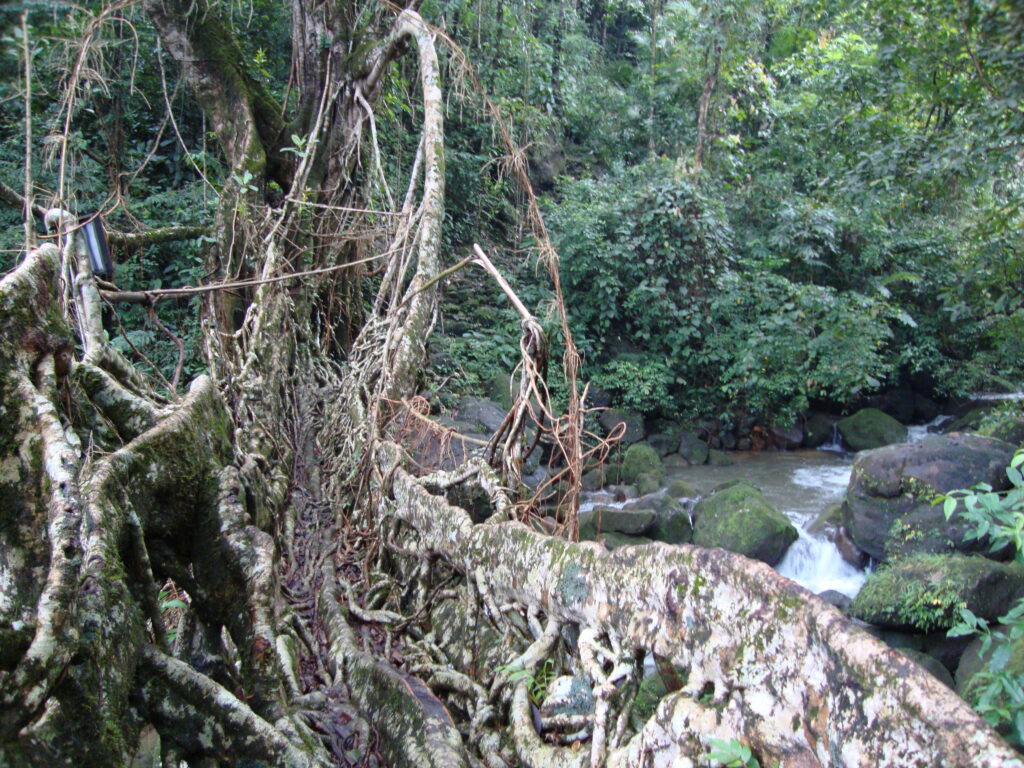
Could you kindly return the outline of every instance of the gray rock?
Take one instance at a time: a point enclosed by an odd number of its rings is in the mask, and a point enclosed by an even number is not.
[[[591,687],[581,678],[574,676],[562,676],[555,679],[548,685],[547,692],[540,707],[541,715],[548,716],[557,714],[568,715],[585,715],[593,712],[595,703]]]
[[[778,447],[787,450],[792,450],[801,447],[804,439],[804,431],[800,423],[787,425],[783,424],[777,424],[769,426],[767,431],[774,444]]]
[[[632,536],[615,532],[609,532],[601,535],[599,538],[609,551],[623,547],[636,546],[640,546],[651,543],[652,539],[644,537]]]
[[[940,662],[933,657],[923,652],[910,649],[905,649],[900,652],[918,664],[951,689],[955,688],[953,676],[950,673]]]
[[[703,464],[708,460],[709,448],[707,443],[699,438],[697,434],[693,432],[685,432],[681,435],[678,450],[678,454],[684,458],[691,465],[699,465]]]
[[[620,475],[620,481],[629,484],[637,484],[640,477],[644,475],[653,475],[657,477],[656,487],[646,490],[641,489],[641,493],[648,493],[658,488],[665,475],[664,467],[660,456],[648,443],[640,442],[629,446],[624,453]]]
[[[656,515],[654,523],[646,534],[654,540],[672,544],[690,543],[693,538],[693,526],[690,515],[685,506],[667,493],[659,501],[655,509]]]
[[[904,441],[907,434],[906,427],[882,411],[874,408],[865,408],[846,418],[839,421],[836,426],[848,446],[855,451],[868,450]]]
[[[677,435],[662,433],[649,434],[646,441],[661,457],[665,457],[677,451],[679,443],[679,439]]]
[[[595,540],[599,533],[613,532],[631,535],[639,535],[644,533],[651,527],[655,520],[656,514],[653,510],[634,507],[621,508],[606,506],[597,506],[592,509],[579,514],[580,539]]]
[[[609,433],[621,423],[625,425],[625,431],[621,439],[622,445],[630,445],[643,440],[645,433],[643,416],[633,411],[614,409],[607,409],[600,414],[599,421],[602,426]]]
[[[995,439],[963,434],[959,435],[931,435],[916,443],[895,445],[861,454],[855,460],[843,508],[843,522],[855,544],[877,560],[884,560],[893,555],[918,552],[975,551],[987,548],[987,542],[967,539],[968,525],[958,514],[946,521],[942,506],[933,504],[935,495],[985,482],[999,490],[1009,486],[1005,471],[1014,451],[1013,446]]]
[[[826,590],[818,595],[818,596],[844,613],[848,613],[853,600],[845,594],[836,590]]]

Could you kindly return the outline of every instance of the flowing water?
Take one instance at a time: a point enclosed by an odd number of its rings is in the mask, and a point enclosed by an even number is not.
[[[727,466],[695,466],[672,470],[668,481],[678,478],[687,481],[704,494],[723,482],[736,479],[744,480],[759,488],[770,503],[789,518],[798,529],[799,538],[790,548],[776,570],[817,594],[832,589],[854,597],[866,579],[865,573],[844,561],[835,545],[821,534],[808,532],[808,528],[827,507],[842,500],[850,475],[853,455],[833,450],[804,450],[785,452],[747,452],[731,454],[734,464]]]

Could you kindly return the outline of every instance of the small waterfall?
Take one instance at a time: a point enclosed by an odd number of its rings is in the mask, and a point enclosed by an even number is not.
[[[913,425],[908,427],[906,443],[915,443],[920,441],[934,432],[936,428],[952,418],[950,415],[939,415],[926,424],[918,425]]]
[[[790,547],[785,556],[776,568],[779,573],[817,594],[829,590],[835,590],[853,598],[867,579],[867,573],[857,569],[844,560],[836,546],[830,541],[810,534],[801,527],[798,527],[799,539]]]
[[[832,435],[830,441],[819,446],[818,450],[827,451],[837,453],[848,453],[849,449],[844,446],[843,440],[838,428],[838,424],[833,424],[832,431]]]

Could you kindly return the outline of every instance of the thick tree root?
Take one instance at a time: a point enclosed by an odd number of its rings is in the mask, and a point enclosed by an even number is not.
[[[576,544],[540,535],[515,522],[474,525],[466,512],[431,494],[418,479],[402,469],[398,446],[383,444],[378,453],[382,477],[389,477],[397,516],[415,530],[420,544],[468,575],[487,562],[486,587],[497,603],[515,603],[582,630],[576,652],[592,657],[591,665],[615,664],[615,658],[655,653],[689,674],[686,689],[665,698],[652,720],[626,744],[607,743],[608,766],[694,764],[707,750],[708,739],[742,736],[765,764],[789,766],[1021,766],[1018,756],[955,694],[901,655],[865,633],[831,607],[766,566],[723,551],[656,544],[607,552],[596,543]],[[586,650],[589,638],[607,637],[624,650],[602,660]],[[595,681],[600,716],[601,687],[617,683],[615,670]],[[517,744],[527,736],[520,693]],[[569,758],[549,756],[528,761],[541,766]],[[536,756],[536,744],[520,748]],[[591,765],[605,763],[597,753]]]

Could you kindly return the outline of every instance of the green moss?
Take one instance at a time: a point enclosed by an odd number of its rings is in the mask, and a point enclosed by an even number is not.
[[[851,608],[852,616],[880,626],[911,629],[924,632],[952,627],[959,619],[960,608],[967,607],[983,618],[993,619],[1003,612],[1014,597],[1024,591],[1024,569],[1020,565],[997,563],[984,558],[953,554],[925,554],[906,557],[874,572],[855,599]]]
[[[645,482],[648,486],[653,483],[655,491],[662,481],[663,482],[665,471],[661,458],[658,454],[649,444],[640,442],[632,445],[625,451],[620,476],[620,482],[627,484],[636,484],[644,475],[648,476]]]
[[[707,547],[719,547],[775,565],[798,536],[791,522],[768,503],[758,489],[745,483],[736,483],[721,488],[714,494],[701,500],[694,509],[696,520],[693,540],[696,545]]]

